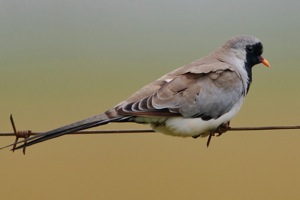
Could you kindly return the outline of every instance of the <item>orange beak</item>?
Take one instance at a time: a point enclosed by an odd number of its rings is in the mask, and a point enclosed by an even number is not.
[[[262,64],[263,64],[267,67],[270,67],[270,65],[268,61],[264,58],[261,56],[259,58]]]

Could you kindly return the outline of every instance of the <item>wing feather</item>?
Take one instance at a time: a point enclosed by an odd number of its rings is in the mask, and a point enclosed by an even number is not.
[[[223,67],[218,69],[214,68],[210,71],[205,68],[204,72],[198,71],[194,69],[192,73],[186,70],[188,72],[181,74],[172,74],[172,76],[166,76],[143,88],[127,100],[121,103],[115,108],[120,115],[143,116],[181,116],[189,118],[190,117],[200,117],[207,120],[220,117],[223,114],[229,111],[240,98],[244,94],[242,81],[238,73],[233,69],[229,67],[225,68],[223,63]]]

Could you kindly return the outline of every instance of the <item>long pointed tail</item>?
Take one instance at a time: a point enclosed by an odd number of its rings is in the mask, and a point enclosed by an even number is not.
[[[17,146],[14,150],[23,148],[25,146],[29,146],[48,140],[67,134],[94,127],[107,124],[111,122],[119,122],[126,121],[131,117],[121,117],[109,118],[105,113],[101,113],[92,117],[73,123],[53,130],[33,136],[27,139],[18,142],[17,144],[22,143],[24,144]],[[13,144],[9,145],[1,148],[0,149],[6,148],[15,145]],[[26,144],[23,143],[26,141]]]

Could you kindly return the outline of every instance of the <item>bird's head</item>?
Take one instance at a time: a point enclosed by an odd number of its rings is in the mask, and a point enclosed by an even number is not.
[[[271,67],[269,63],[266,59],[262,57],[263,50],[263,46],[259,39],[253,36],[243,35],[232,38],[226,42],[222,48],[231,51],[229,52],[234,52],[235,55],[243,60],[246,65],[246,67],[252,68],[254,65],[262,63],[263,64],[267,67]]]

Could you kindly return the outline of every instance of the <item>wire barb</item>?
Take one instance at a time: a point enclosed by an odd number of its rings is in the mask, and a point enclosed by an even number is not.
[[[32,132],[31,130],[21,131],[17,131],[14,121],[12,114],[10,116],[11,125],[12,125],[15,137],[16,137],[15,140],[12,150],[14,152],[16,148],[17,142],[18,144],[18,140],[19,138],[23,138],[25,139],[24,144],[23,151],[24,156],[26,152],[26,145],[27,141],[26,139],[29,138]]]

